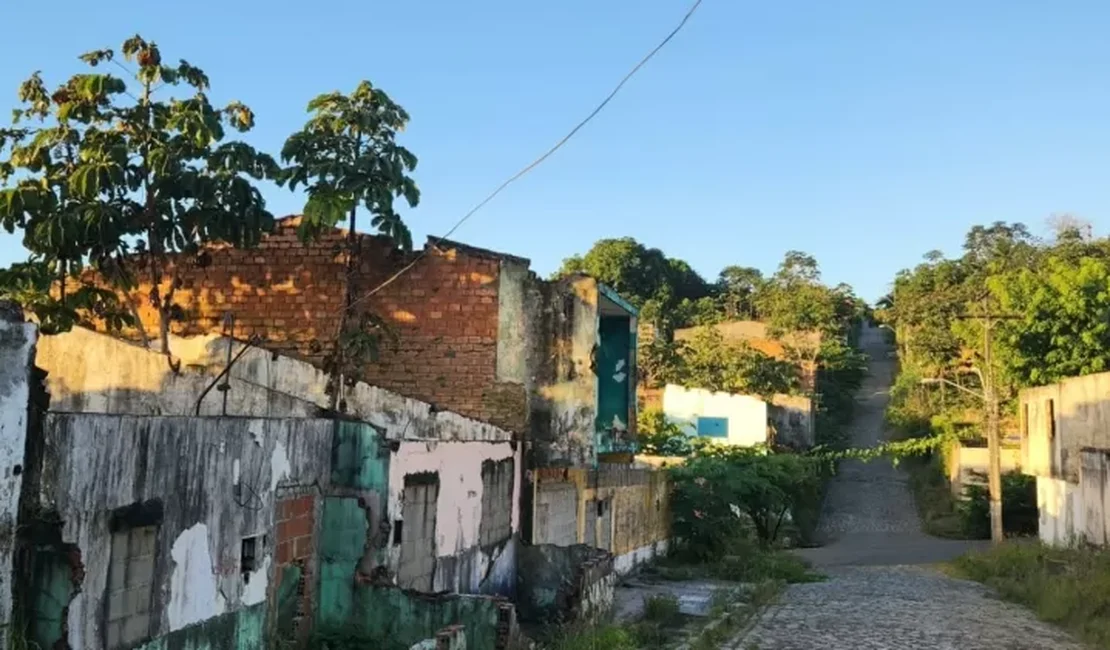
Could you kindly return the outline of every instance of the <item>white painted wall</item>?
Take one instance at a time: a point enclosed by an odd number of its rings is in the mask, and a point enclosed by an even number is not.
[[[1046,544],[1061,546],[1070,545],[1081,539],[1086,530],[1086,513],[1081,499],[1079,485],[1059,479],[1037,476],[1037,498],[1039,513],[1039,538]]]
[[[728,419],[728,438],[711,438],[722,443],[741,446],[751,446],[767,442],[768,409],[766,403],[758,397],[717,392],[668,384],[663,392],[663,411],[668,420],[681,426],[688,435],[697,436],[697,417],[716,417]]]
[[[30,392],[30,365],[33,358],[37,332],[33,324],[15,321],[0,318],[0,532],[0,621],[0,648],[6,648],[12,609],[12,592],[13,558],[17,526],[18,505],[20,500]]]

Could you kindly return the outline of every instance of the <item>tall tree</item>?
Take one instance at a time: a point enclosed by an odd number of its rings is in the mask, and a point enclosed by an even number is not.
[[[0,162],[0,222],[10,231],[21,228],[33,262],[57,270],[62,290],[74,267],[86,262],[119,289],[129,289],[143,272],[151,284],[148,299],[159,315],[161,348],[174,366],[168,343],[169,322],[180,314],[173,297],[179,283],[176,270],[164,278],[171,255],[196,253],[207,242],[224,242],[239,246],[256,244],[274,221],[253,181],[276,177],[279,170],[273,159],[240,141],[224,142],[226,126],[244,133],[254,126],[254,113],[237,101],[218,109],[208,101],[209,80],[203,71],[182,60],[176,66],[164,65],[159,47],[137,35],[124,41],[120,51],[126,64],[118,62],[112,49],[89,52],[80,58],[91,67],[115,62],[128,78],[93,72],[75,75],[51,92],[37,72],[21,86],[15,128],[0,130],[0,147],[8,146],[9,158]],[[185,89],[184,96],[162,97],[168,88]]]
[[[346,261],[348,279],[352,276],[361,254],[357,232],[357,215],[364,208],[370,217],[370,225],[404,252],[413,249],[411,232],[397,210],[397,201],[402,198],[411,208],[419,205],[420,193],[410,174],[418,164],[416,156],[397,142],[397,136],[409,121],[409,114],[384,91],[363,80],[350,95],[334,92],[318,96],[307,106],[312,115],[304,128],[289,137],[282,150],[282,159],[289,164],[285,178],[291,191],[303,184],[308,194],[299,231],[303,238],[311,238],[345,220],[348,226]],[[362,364],[376,356],[385,328],[384,320],[364,307],[353,314],[355,283],[348,281],[328,369],[335,381],[341,375],[357,374]],[[337,400],[339,391],[333,385],[333,400]]]

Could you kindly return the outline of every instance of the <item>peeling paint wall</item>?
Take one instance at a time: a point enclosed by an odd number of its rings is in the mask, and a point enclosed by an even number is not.
[[[438,478],[439,488],[435,512],[435,564],[431,591],[456,591],[462,593],[482,593],[511,594],[515,569],[515,535],[519,532],[520,475],[521,459],[518,446],[511,443],[401,442],[389,466],[389,512],[391,521],[405,521],[411,514],[404,511],[402,502],[406,477],[431,472]],[[484,487],[482,477],[483,463],[505,461],[513,461],[513,491],[485,504],[510,511],[511,535],[486,545],[481,545],[481,529]],[[400,545],[392,545],[389,550],[392,567],[400,562]]]
[[[234,647],[261,648],[264,618],[239,615],[247,610],[263,612],[273,574],[275,532],[273,524],[275,493],[296,483],[325,485],[330,471],[332,420],[270,420],[238,418],[150,417],[49,413],[44,425],[45,455],[35,470],[40,479],[39,507],[60,517],[60,540],[77,551],[82,573],[66,609],[67,642],[73,650],[104,648],[108,632],[104,615],[109,597],[109,573],[121,560],[112,543],[112,531],[140,525],[155,527],[155,550],[151,565],[150,614],[146,638],[153,639],[179,633],[191,638],[197,625],[214,626],[237,640]],[[242,553],[247,538],[253,539],[253,562],[248,568]]]
[[[518,576],[518,606],[521,620],[534,623],[555,624],[595,621],[606,616],[612,610],[617,579],[612,555],[606,551],[582,544],[563,546],[545,544],[525,547],[521,551],[521,570]]]
[[[629,468],[602,464],[596,471],[582,468],[564,469],[539,469],[534,472],[537,508],[546,508],[544,512],[537,511],[535,518],[538,523],[534,530],[533,545],[550,544],[558,546],[584,544],[612,552],[617,573],[623,574],[665,552],[670,538],[669,481],[664,470]]]
[[[12,589],[13,563],[16,541],[18,511],[21,494],[24,454],[27,435],[31,369],[37,333],[34,325],[23,322],[22,314],[4,307],[0,317],[0,648],[6,648],[12,615]]]

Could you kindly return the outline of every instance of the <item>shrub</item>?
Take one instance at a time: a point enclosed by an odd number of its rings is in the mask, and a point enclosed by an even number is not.
[[[705,448],[684,465],[673,469],[674,491],[672,502],[673,530],[681,550],[694,560],[703,562],[724,557],[738,540],[742,540],[753,528],[758,542],[767,547],[776,541],[788,512],[804,503],[811,503],[820,497],[820,462],[812,458],[792,453],[771,453],[763,448]]]
[[[644,619],[666,626],[680,625],[682,621],[678,598],[672,594],[660,594],[644,598]]]
[[[1003,525],[1006,535],[1037,535],[1039,524],[1035,478],[1014,471],[1002,475],[1002,490]],[[972,484],[964,488],[964,499],[959,505],[965,534],[972,539],[986,539],[990,537],[989,492],[987,486]]]
[[[685,456],[690,454],[693,450],[691,438],[685,434],[681,427],[668,421],[661,409],[651,408],[640,411],[637,422],[637,427],[640,449],[642,453],[664,456]]]

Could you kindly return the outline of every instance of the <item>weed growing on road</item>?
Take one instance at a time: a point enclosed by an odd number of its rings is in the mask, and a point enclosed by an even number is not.
[[[1068,549],[1052,548],[1040,544],[1019,542],[1006,544],[988,551],[969,554],[956,560],[952,565],[956,574],[991,586],[1005,598],[1028,606],[1043,620],[1062,626],[1101,648],[1110,648],[1110,567],[1110,554],[1096,549]]]

